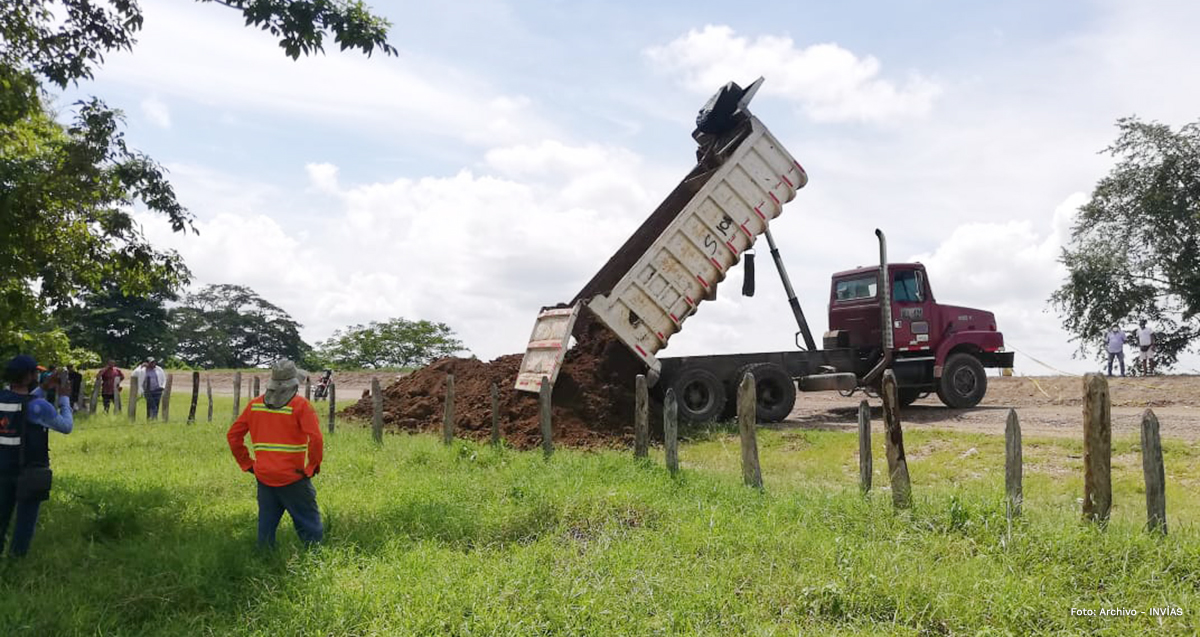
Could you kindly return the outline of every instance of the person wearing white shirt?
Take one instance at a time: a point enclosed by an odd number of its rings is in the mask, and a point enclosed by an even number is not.
[[[1139,362],[1141,366],[1142,374],[1153,373],[1153,354],[1152,347],[1154,343],[1153,331],[1147,325],[1146,320],[1141,320],[1139,324],[1139,329],[1137,333],[1140,351]]]
[[[1125,334],[1115,324],[1107,335],[1107,351],[1108,355],[1107,376],[1112,377],[1113,358],[1119,360],[1121,376],[1125,376],[1124,348],[1125,342]]]

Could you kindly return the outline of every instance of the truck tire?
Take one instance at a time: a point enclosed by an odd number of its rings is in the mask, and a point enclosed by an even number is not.
[[[973,355],[960,352],[947,357],[937,389],[940,400],[948,407],[962,409],[974,407],[983,399],[987,389],[987,377],[981,362]]]
[[[746,372],[753,374],[755,380],[756,398],[756,417],[759,422],[775,423],[786,419],[794,407],[796,396],[796,386],[794,381],[781,366],[773,363],[758,363],[745,366],[739,370],[736,381],[738,385]],[[736,405],[736,397],[732,401]]]
[[[906,407],[911,405],[917,400],[921,398],[922,394],[927,393],[918,389],[904,388],[899,388],[897,394],[898,400],[900,407]]]
[[[672,386],[677,400],[679,418],[686,421],[698,423],[719,419],[726,402],[725,388],[716,376],[707,370],[700,367],[688,367],[681,372]]]

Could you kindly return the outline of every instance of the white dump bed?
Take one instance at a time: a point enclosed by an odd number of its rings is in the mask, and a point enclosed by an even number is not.
[[[704,300],[713,296],[714,288],[767,228],[768,222],[782,213],[782,206],[793,199],[797,190],[807,184],[807,175],[801,166],[758,119],[751,117],[751,132],[708,180],[674,220],[609,293],[595,297],[586,306],[645,362],[655,376],[660,366],[655,356]]]
[[[719,155],[727,157],[717,169],[688,177],[705,180],[645,250],[638,251],[613,285],[606,284],[600,293],[589,292],[573,309],[582,303],[646,364],[651,378],[657,379],[660,366],[655,356],[704,300],[715,298],[715,287],[748,249],[807,181],[806,172],[757,118],[749,116],[749,132],[735,138],[736,147],[718,149]],[[536,392],[543,376],[554,382],[569,335],[562,334],[562,328],[574,324],[575,315],[557,310],[553,314],[540,316],[524,360],[516,389]]]

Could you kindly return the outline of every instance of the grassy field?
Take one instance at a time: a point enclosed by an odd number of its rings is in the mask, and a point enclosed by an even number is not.
[[[1026,440],[1026,516],[1010,527],[1004,518],[1001,438],[914,430],[906,435],[916,503],[911,513],[892,512],[880,437],[876,435],[876,491],[864,499],[857,493],[857,443],[853,434],[817,431],[764,431],[759,435],[766,488],[761,492],[740,485],[738,442],[726,429],[695,432],[681,453],[685,471],[674,479],[661,468],[661,458],[638,463],[625,452],[558,451],[552,458],[461,442],[445,447],[433,436],[388,436],[378,449],[365,429],[344,427],[327,438],[327,459],[316,484],[327,527],[327,544],[315,551],[302,550],[285,518],[276,552],[255,551],[254,481],[237,470],[223,439],[232,405],[218,398],[217,422],[185,426],[186,407],[173,409],[173,424],[131,424],[123,417],[94,417],[69,436],[52,436],[56,491],[45,507],[30,557],[0,563],[0,635],[610,635],[983,634],[1195,634],[1200,610],[1200,444],[1168,441],[1166,445],[1170,534],[1165,540],[1145,534],[1140,455],[1131,439],[1114,443],[1114,517],[1105,532],[1078,522],[1082,459],[1080,445],[1064,440]],[[1137,617],[1073,617],[1071,609],[1139,609]],[[1182,608],[1183,617],[1149,617],[1150,607]]]

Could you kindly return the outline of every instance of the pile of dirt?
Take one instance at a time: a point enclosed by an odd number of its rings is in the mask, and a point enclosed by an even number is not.
[[[492,419],[491,388],[493,382],[499,389],[500,434],[512,446],[528,450],[541,444],[537,395],[513,389],[522,357],[513,353],[486,363],[477,359],[449,358],[441,359],[399,380],[383,390],[383,419],[385,427],[406,431],[442,431],[447,373],[455,377],[455,436],[479,440],[489,439]],[[568,351],[553,390],[552,401],[553,440],[556,445],[584,447],[610,447],[631,445],[633,436],[632,425],[635,401],[634,388],[636,374],[645,373],[643,364],[603,326],[593,323],[584,327],[576,345]],[[372,405],[369,396],[346,410],[348,415],[366,420],[372,418]]]

